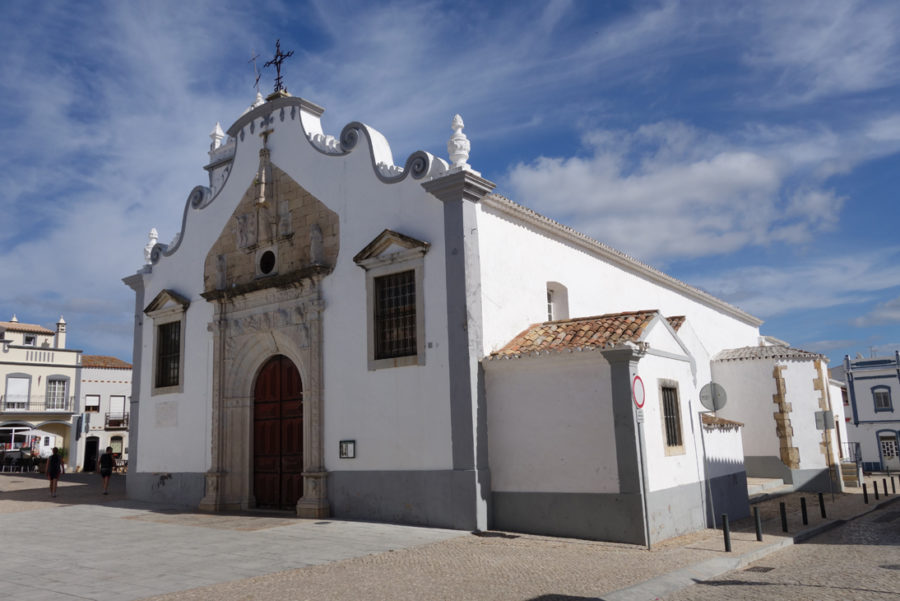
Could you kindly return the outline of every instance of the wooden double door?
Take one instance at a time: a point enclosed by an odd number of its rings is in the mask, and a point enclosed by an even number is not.
[[[293,510],[302,494],[303,442],[302,384],[298,368],[285,356],[279,355],[269,359],[258,375],[255,387],[254,410],[254,447],[253,470],[254,494],[257,506],[261,507]]]

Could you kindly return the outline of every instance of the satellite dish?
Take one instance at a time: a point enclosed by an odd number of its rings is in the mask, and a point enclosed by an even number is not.
[[[709,411],[718,411],[726,405],[727,397],[725,389],[721,385],[711,382],[702,387],[699,396],[701,404]]]

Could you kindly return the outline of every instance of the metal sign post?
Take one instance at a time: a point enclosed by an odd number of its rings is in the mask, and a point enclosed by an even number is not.
[[[641,478],[641,492],[643,515],[643,524],[647,551],[651,550],[651,542],[649,528],[649,521],[647,497],[648,487],[646,475],[646,468],[643,450],[644,449],[643,434],[644,413],[643,408],[645,401],[645,392],[642,380],[639,375],[635,375],[633,379],[632,386],[633,399],[635,407],[635,417],[637,424],[638,444]]]

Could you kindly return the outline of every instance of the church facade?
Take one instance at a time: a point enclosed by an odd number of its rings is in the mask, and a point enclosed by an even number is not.
[[[722,506],[731,508],[733,519],[747,514],[746,478],[741,457],[741,423],[700,417],[699,390],[711,378],[711,356],[725,349],[759,344],[759,319],[493,192],[494,185],[467,164],[469,144],[460,118],[453,119],[448,161],[419,150],[398,166],[383,135],[361,122],[349,123],[336,138],[322,132],[322,107],[282,92],[257,101],[227,131],[213,130],[207,186],[196,186],[186,202],[181,230],[171,244],[160,244],[152,231],[144,268],[124,280],[136,293],[128,492],[133,498],[174,502],[211,511],[260,508],[288,509],[303,517],[352,517],[473,530],[495,528],[643,543],[707,526]]]

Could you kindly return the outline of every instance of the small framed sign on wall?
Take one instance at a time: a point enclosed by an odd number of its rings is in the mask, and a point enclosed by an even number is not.
[[[355,440],[342,440],[339,444],[339,458],[356,458],[356,449],[355,451],[356,444]]]

